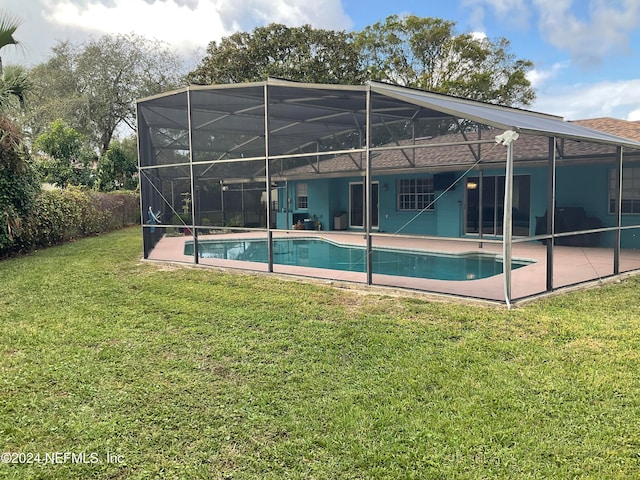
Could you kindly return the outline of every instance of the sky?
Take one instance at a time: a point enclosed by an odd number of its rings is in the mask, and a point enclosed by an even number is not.
[[[603,117],[640,120],[640,0],[295,0],[0,0],[0,9],[22,22],[14,36],[22,43],[20,48],[7,47],[1,51],[4,64],[17,63],[30,66],[46,61],[50,56],[52,47],[62,40],[78,43],[106,34],[133,33],[166,42],[193,68],[203,56],[208,43],[241,31],[247,31],[274,22],[294,26],[309,24],[316,28],[357,31],[393,15],[411,14],[423,17],[435,17],[454,21],[459,32],[478,33],[492,39],[503,37],[511,41],[511,52],[518,58],[530,60],[536,65],[529,77],[538,94],[532,110],[559,115],[568,120]]]

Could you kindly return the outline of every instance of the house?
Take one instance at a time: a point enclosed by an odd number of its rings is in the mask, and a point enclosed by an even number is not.
[[[421,234],[448,237],[501,235],[505,177],[504,151],[494,145],[473,155],[466,145],[454,145],[459,139],[459,135],[447,134],[442,136],[398,141],[393,148],[387,145],[372,160],[372,228],[380,232]],[[347,220],[344,229],[363,229],[363,191],[361,174],[363,158],[354,159],[353,154],[345,154],[319,162],[290,169],[271,179],[286,177],[287,186],[279,190],[278,205],[292,205],[289,212],[283,207],[278,214],[278,228],[286,228],[301,217],[313,216],[324,220],[323,228],[332,229],[332,218],[344,211]],[[594,218],[590,228],[597,228],[611,222],[615,209],[614,159],[615,147],[562,139],[556,147],[556,182],[555,203],[557,207],[583,207],[585,216]],[[543,218],[547,210],[549,145],[547,137],[522,133],[514,145],[514,194],[513,199],[514,235],[527,237],[541,233],[537,219]],[[629,168],[623,182],[622,214],[640,214],[640,206],[635,200],[639,185],[632,180],[637,173]],[[480,140],[492,140],[496,132],[481,129],[476,135]],[[590,192],[589,198],[575,198],[582,187]],[[636,153],[628,156],[629,162],[636,161]],[[333,176],[336,171],[342,172],[339,178]],[[319,181],[325,171],[328,178]],[[593,237],[591,243],[598,244]]]
[[[428,250],[481,250],[498,256],[503,273],[482,279],[469,275],[471,282],[436,283],[442,279],[404,281],[384,275],[368,260],[362,276],[364,283],[394,283],[429,291],[448,291],[459,286],[462,295],[511,301],[572,284],[617,275],[640,267],[634,256],[640,242],[640,139],[618,136],[630,130],[617,120],[612,134],[600,125],[569,122],[555,116],[379,83],[360,86],[306,84],[268,78],[266,82],[188,88],[138,101],[139,152],[143,211],[161,212],[165,228],[144,227],[145,258],[174,259],[175,255],[158,253],[170,242],[184,249],[185,239],[174,240],[166,233],[175,228],[188,227],[191,253],[179,259],[201,263],[213,263],[197,253],[206,234],[262,235],[267,241],[266,271],[280,271],[284,268],[274,256],[274,238],[293,235],[297,230],[331,232],[336,243],[355,243],[356,234],[363,238],[367,260],[379,246],[416,240],[408,251]],[[534,265],[511,271],[514,255],[532,257]],[[577,253],[586,258],[587,265],[578,277],[570,256]],[[528,286],[523,271],[536,278],[534,286]],[[594,255],[602,257],[603,267],[597,267]],[[561,273],[565,263],[573,275]]]

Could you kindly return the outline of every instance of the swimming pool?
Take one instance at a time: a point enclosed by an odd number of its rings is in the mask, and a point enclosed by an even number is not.
[[[481,279],[502,273],[503,263],[501,258],[493,254],[470,253],[466,254],[448,254],[385,248],[373,248],[372,253],[373,273],[399,276],[457,281]],[[298,238],[294,239],[273,239],[273,263],[277,264],[360,272],[366,272],[365,257],[365,248],[361,246],[338,244],[325,239],[309,238]],[[200,258],[213,258],[264,263],[268,263],[267,239],[248,239],[246,240],[203,240],[198,242]],[[535,262],[521,259],[512,259],[512,269],[517,269]],[[194,252],[193,241],[185,241],[184,254],[192,256]]]

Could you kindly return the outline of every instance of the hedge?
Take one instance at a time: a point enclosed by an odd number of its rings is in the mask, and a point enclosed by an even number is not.
[[[38,196],[29,215],[21,220],[21,228],[10,238],[0,238],[0,257],[5,257],[14,253],[26,252],[39,248],[58,244],[82,237],[99,234],[127,226],[140,223],[140,207],[138,193],[102,193],[74,187],[62,190],[42,191]]]

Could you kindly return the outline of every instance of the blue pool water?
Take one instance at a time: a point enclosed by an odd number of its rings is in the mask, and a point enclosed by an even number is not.
[[[491,254],[440,254],[394,249],[378,249],[374,248],[372,252],[373,273],[410,277],[447,280],[470,280],[486,278],[503,272],[502,260]],[[326,240],[298,238],[299,239],[273,239],[273,263],[278,264],[360,272],[366,272],[364,247],[337,244]],[[254,240],[205,240],[199,242],[199,257],[204,258],[212,258],[268,263],[267,240]],[[511,269],[517,269],[533,262],[513,259]],[[184,255],[193,256],[193,241],[186,241],[184,249]]]

